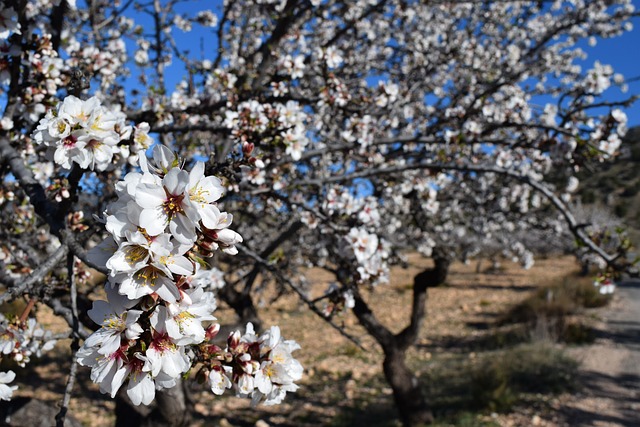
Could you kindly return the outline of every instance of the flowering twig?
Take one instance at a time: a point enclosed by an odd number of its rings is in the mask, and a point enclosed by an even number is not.
[[[279,269],[256,253],[241,245],[236,245],[239,251],[250,257],[260,264],[261,264],[268,270],[277,276],[278,280],[284,283],[291,288],[308,307],[313,312],[326,322],[332,327],[362,350],[366,350],[359,341],[359,340],[351,335],[342,328],[331,321],[331,319],[326,317],[321,310],[316,307],[314,303],[310,300],[300,288],[282,274]]]

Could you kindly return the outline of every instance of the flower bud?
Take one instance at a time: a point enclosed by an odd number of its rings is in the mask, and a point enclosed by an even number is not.
[[[215,323],[211,325],[206,329],[205,336],[207,340],[211,340],[215,338],[219,332],[220,330],[220,324]]]
[[[253,151],[255,147],[254,143],[244,141],[242,147],[242,151],[245,157],[249,157]]]

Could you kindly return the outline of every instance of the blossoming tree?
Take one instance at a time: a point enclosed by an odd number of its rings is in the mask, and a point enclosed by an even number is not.
[[[610,271],[625,269],[627,244],[604,248],[593,238],[591,225],[578,223],[571,211],[570,195],[579,184],[574,175],[581,168],[614,158],[626,128],[624,108],[629,101],[609,102],[601,96],[612,85],[624,86],[624,78],[596,60],[583,68],[584,52],[578,42],[616,36],[629,29],[634,10],[629,0],[419,2],[399,0],[267,0],[218,2],[211,11],[185,6],[177,0],[129,1],[9,0],[0,7],[0,91],[5,106],[0,124],[1,222],[2,302],[27,298],[25,311],[2,320],[2,355],[21,364],[53,343],[30,315],[38,304],[46,304],[69,324],[75,355],[57,424],[63,424],[78,365],[91,367],[91,379],[113,398],[121,389],[135,406],[180,390],[181,377],[188,371],[205,380],[216,395],[231,387],[256,403],[278,404],[302,376],[302,366],[291,356],[298,344],[281,338],[277,326],[257,334],[253,325],[262,327],[252,298],[258,279],[297,293],[307,306],[338,330],[333,318],[348,307],[384,350],[384,370],[404,424],[429,422],[431,414],[415,377],[404,364],[404,354],[420,334],[427,288],[443,282],[453,256],[471,256],[496,245],[529,266],[534,258],[527,247],[534,230],[567,230]],[[409,325],[395,334],[377,319],[366,294],[388,279],[389,267],[411,249],[433,258],[436,266],[416,276]],[[215,294],[250,321],[244,334],[231,332],[224,348],[216,341]],[[321,266],[335,275],[335,282],[323,297],[311,300],[303,271],[310,266]],[[102,300],[94,301],[86,316],[79,308],[93,289],[86,267],[93,267],[107,276]],[[157,407],[168,424],[186,423],[183,399],[173,397]],[[1,398],[11,398],[12,371],[0,375]],[[202,40],[200,52],[182,42],[190,32]],[[182,80],[170,86],[169,66],[180,68]]]

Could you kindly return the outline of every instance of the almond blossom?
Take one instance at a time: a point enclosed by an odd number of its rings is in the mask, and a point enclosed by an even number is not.
[[[91,250],[89,255],[93,262],[107,266],[110,281],[105,285],[108,301],[96,301],[88,315],[102,327],[87,338],[77,354],[78,363],[91,368],[91,379],[100,385],[101,392],[114,396],[122,386],[134,405],[149,405],[155,396],[155,390],[174,387],[178,379],[190,369],[195,361],[200,360],[212,383],[212,392],[220,395],[232,382],[247,396],[254,392],[254,376],[258,375],[261,359],[255,360],[244,349],[253,347],[255,356],[259,356],[259,343],[240,345],[240,333],[232,334],[229,357],[208,342],[217,332],[219,326],[206,326],[217,319],[212,315],[217,305],[214,294],[203,289],[209,282],[199,279],[205,272],[198,254],[205,250],[207,254],[219,249],[230,254],[238,253],[235,244],[242,242],[242,237],[231,229],[232,215],[221,211],[216,204],[223,192],[220,179],[204,175],[204,164],[199,161],[189,173],[182,168],[184,163],[165,147],[159,145],[153,149],[153,161],[140,157],[141,173],[131,173],[116,185],[117,200],[106,208],[105,225],[111,236]],[[286,358],[286,365],[295,367],[286,377],[274,377],[266,401],[275,403],[288,391],[296,390],[294,382],[300,378],[301,368],[295,359]],[[241,366],[243,374],[228,377],[227,373],[235,372],[233,366]],[[242,339],[257,339],[251,327]],[[265,365],[266,372],[276,369],[280,372],[279,364],[272,368]],[[288,348],[291,344],[286,342],[280,348]],[[279,345],[272,338],[270,346]]]
[[[68,170],[74,162],[84,169],[103,171],[111,165],[114,155],[119,153],[118,143],[129,136],[133,128],[124,124],[124,115],[103,107],[96,96],[83,101],[73,96],[68,96],[58,107],[56,111],[50,110],[39,123],[33,135],[35,142],[49,147],[55,162]]]
[[[12,395],[14,391],[19,387],[17,386],[9,386],[8,384],[12,382],[15,378],[15,374],[12,370],[5,372],[0,372],[0,400],[4,400],[7,401],[11,400]]]

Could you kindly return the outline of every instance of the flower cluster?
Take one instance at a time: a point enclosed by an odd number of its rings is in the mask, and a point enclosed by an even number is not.
[[[45,331],[37,322],[35,318],[30,318],[25,321],[18,320],[10,321],[0,313],[0,356],[4,358],[8,358],[12,360],[22,367],[29,363],[31,356],[39,357],[43,351],[51,350],[57,341],[52,336],[50,331]]]
[[[183,168],[184,162],[164,146],[155,146],[152,161],[140,156],[141,173],[131,173],[115,186],[118,199],[106,210],[106,227],[112,236],[91,250],[90,257],[98,264],[106,265],[110,273],[106,287],[107,301],[95,301],[89,317],[102,327],[87,339],[77,355],[79,364],[92,368],[91,379],[100,385],[101,392],[114,396],[125,383],[127,395],[135,405],[152,403],[156,390],[175,386],[179,378],[191,368],[194,354],[187,347],[200,345],[209,334],[203,322],[215,321],[216,297],[204,288],[210,284],[200,267],[207,264],[201,259],[218,250],[231,254],[237,253],[236,244],[242,241],[242,237],[230,228],[232,215],[220,211],[216,204],[224,190],[220,179],[204,175],[204,163],[198,162],[189,172]]]
[[[11,360],[16,363],[21,367],[25,367],[30,361],[31,356],[39,357],[43,351],[47,351],[52,349],[56,342],[49,331],[45,331],[37,322],[34,318],[30,318],[25,321],[18,319],[9,321],[4,315],[0,314],[0,359],[6,358]],[[12,394],[18,387],[7,385],[15,379],[15,374],[12,370],[5,372],[0,372],[0,400],[11,400]]]
[[[199,375],[205,375],[213,393],[219,395],[234,384],[238,395],[252,398],[253,406],[263,401],[265,405],[272,405],[281,403],[287,392],[296,391],[298,387],[294,382],[301,379],[303,370],[301,364],[290,354],[301,347],[293,340],[282,340],[279,327],[273,326],[259,337],[255,334],[252,323],[248,323],[245,334],[241,336],[239,331],[230,334],[227,340],[227,345],[224,351],[213,343],[201,346],[203,360],[208,361],[207,366],[200,371]]]
[[[373,233],[369,233],[366,229],[353,227],[344,239],[342,251],[346,256],[355,259],[360,282],[371,282],[373,285],[381,282],[388,282],[388,277],[389,271],[387,261],[389,255],[386,242]]]
[[[224,126],[232,130],[233,136],[241,142],[252,142],[256,144],[271,141],[275,144],[283,144],[286,152],[295,161],[299,160],[305,148],[309,143],[306,133],[305,124],[307,117],[300,104],[294,101],[289,101],[285,104],[262,104],[256,101],[250,101],[239,104],[236,111],[226,110]]]
[[[381,217],[377,201],[374,197],[370,196],[364,197],[357,197],[347,188],[340,186],[333,186],[327,192],[322,204],[322,210],[329,215],[348,215],[357,218],[363,225],[370,226],[379,226],[381,222]]]
[[[53,154],[53,161],[65,168],[70,169],[73,163],[78,164],[81,168],[101,171],[105,170],[112,162],[114,155],[119,152],[118,144],[124,139],[129,138],[132,128],[125,123],[126,117],[123,113],[111,111],[102,105],[95,96],[84,101],[74,96],[67,96],[59,106],[57,110],[49,110],[43,119],[41,119],[33,135],[35,142],[47,146]]]
[[[67,62],[69,66],[83,69],[88,75],[92,75],[100,81],[103,91],[110,86],[114,84],[118,76],[121,76],[128,58],[126,44],[121,36],[125,29],[131,25],[131,20],[127,18],[121,17],[117,20],[122,27],[110,32],[109,41],[100,46],[88,45],[71,34],[69,36],[69,41],[66,49],[70,56]]]
[[[596,289],[598,289],[599,293],[603,295],[610,295],[614,293],[616,286],[614,282],[611,278],[601,275],[594,280],[593,284]]]

